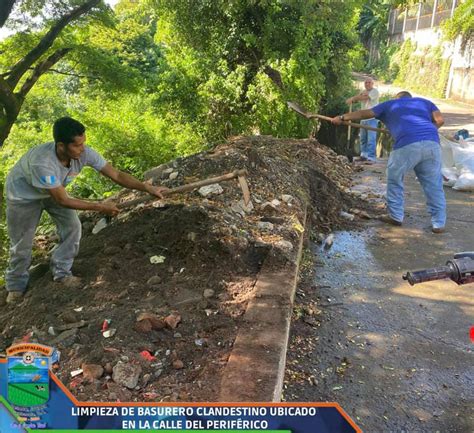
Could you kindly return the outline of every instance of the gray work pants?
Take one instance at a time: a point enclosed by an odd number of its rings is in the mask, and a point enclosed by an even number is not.
[[[7,201],[7,207],[6,211],[8,232],[10,240],[10,259],[5,278],[7,291],[26,291],[29,277],[28,270],[31,263],[33,238],[43,210],[47,212],[56,224],[60,240],[51,257],[51,271],[55,280],[71,275],[71,269],[74,259],[78,252],[81,235],[81,224],[75,210],[70,209],[59,206],[51,197],[46,199],[18,202]]]

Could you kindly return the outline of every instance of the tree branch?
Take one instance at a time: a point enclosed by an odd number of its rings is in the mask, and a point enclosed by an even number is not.
[[[71,76],[79,78],[85,78],[93,80],[100,80],[100,78],[96,76],[87,75],[83,75],[71,72],[73,70],[65,71],[61,71],[56,69],[50,68],[45,72],[53,72],[62,75]]]
[[[37,64],[33,71],[31,75],[24,83],[17,95],[23,99],[25,98],[27,94],[40,77],[43,74],[63,57],[72,49],[69,48],[64,48],[56,51],[45,60],[42,62]]]
[[[0,8],[0,27],[3,27],[11,12],[16,1],[17,0],[2,0],[2,4]]]
[[[33,64],[37,60],[51,47],[54,41],[62,30],[72,21],[89,11],[102,0],[87,0],[84,4],[65,15],[57,21],[35,47],[22,59],[14,65],[7,79],[8,84],[14,89],[24,74]]]
[[[284,89],[283,83],[280,72],[277,70],[267,65],[264,68],[264,70],[265,74],[271,79],[276,86],[282,90]]]

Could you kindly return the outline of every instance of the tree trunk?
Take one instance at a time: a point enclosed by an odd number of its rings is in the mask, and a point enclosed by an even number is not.
[[[71,50],[67,48],[58,49],[43,61],[39,61],[44,54],[51,48],[54,42],[63,29],[71,22],[90,11],[91,9],[99,4],[101,0],[87,0],[85,3],[61,17],[49,30],[42,38],[37,45],[33,48],[6,73],[0,76],[0,148],[2,147],[10,132],[12,127],[18,116],[25,97],[41,76]],[[0,15],[0,27],[7,19],[11,11],[16,0],[7,0],[7,4]],[[29,69],[33,69],[32,73],[22,82],[20,91],[14,91]],[[4,13],[6,17],[2,17]]]
[[[2,147],[11,130],[12,127],[18,115],[18,112],[14,118],[0,117],[0,147]]]
[[[17,0],[2,0],[2,4],[0,8],[0,27],[3,27],[11,12],[16,1]]]

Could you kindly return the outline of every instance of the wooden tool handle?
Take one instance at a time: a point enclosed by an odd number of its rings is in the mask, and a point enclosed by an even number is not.
[[[199,181],[194,182],[173,188],[169,189],[164,195],[167,196],[173,194],[186,192],[191,191],[197,188],[208,185],[236,178],[240,176],[244,176],[248,173],[245,169],[241,169],[219,176]],[[155,196],[151,195],[147,195],[136,199],[121,203],[117,204],[117,208],[121,209],[137,205],[152,200],[158,200],[159,198]]]
[[[296,103],[289,101],[288,100],[287,104],[289,108],[308,119],[315,118],[328,121],[332,121],[332,118],[330,117],[306,111],[305,109]],[[371,130],[383,133],[390,134],[389,130],[358,124],[360,123],[355,123],[348,121],[346,121],[341,124],[357,128],[363,128],[361,129]]]
[[[374,127],[348,121],[344,121],[343,120],[342,125],[347,125],[356,128],[361,128],[363,129],[375,131],[383,133],[390,134],[388,130],[380,128]],[[330,117],[314,113],[308,113],[307,118],[316,118],[328,121],[332,121],[332,118]]]

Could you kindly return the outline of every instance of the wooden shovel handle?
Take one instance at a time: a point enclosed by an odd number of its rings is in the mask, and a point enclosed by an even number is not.
[[[375,131],[383,133],[390,134],[389,130],[384,129],[361,124],[348,121],[346,121],[342,122],[343,125],[347,125],[356,128],[361,128],[363,129]],[[332,118],[330,117],[314,113],[308,113],[306,117],[309,119],[312,118],[316,118],[328,121],[332,121]]]
[[[315,118],[328,121],[332,121],[331,117],[309,112],[302,107],[298,104],[290,101],[287,102],[288,107],[295,111],[299,114],[303,116],[308,119]],[[387,134],[391,134],[388,130],[359,124],[360,123],[355,123],[348,121],[346,121],[341,124],[357,128],[363,128],[361,129],[371,130]]]

